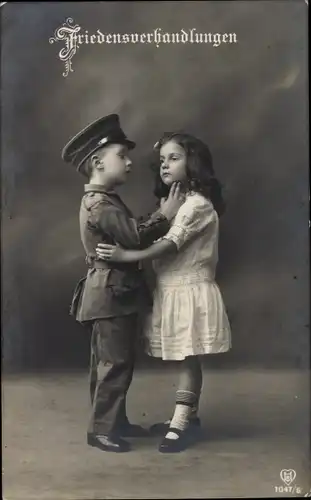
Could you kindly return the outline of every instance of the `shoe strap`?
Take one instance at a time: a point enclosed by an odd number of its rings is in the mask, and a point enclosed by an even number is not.
[[[167,433],[172,432],[179,436],[180,437],[184,434],[185,430],[183,430],[173,427],[169,427],[168,431],[167,432]]]

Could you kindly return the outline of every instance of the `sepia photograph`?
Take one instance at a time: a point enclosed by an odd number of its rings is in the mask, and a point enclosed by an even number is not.
[[[2,490],[4,500],[59,500],[311,497],[311,417],[309,251],[310,212],[309,172],[308,0],[167,1],[5,2],[0,3],[1,34],[2,410]]]

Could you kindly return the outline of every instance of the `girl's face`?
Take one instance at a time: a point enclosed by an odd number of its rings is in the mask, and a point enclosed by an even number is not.
[[[187,163],[186,153],[184,149],[178,144],[172,140],[163,145],[160,150],[160,176],[162,181],[165,185],[170,186],[174,182],[178,182],[178,181],[183,183],[187,181],[186,163]]]

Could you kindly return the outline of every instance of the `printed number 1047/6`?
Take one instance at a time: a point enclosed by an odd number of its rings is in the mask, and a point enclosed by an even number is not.
[[[301,488],[294,486],[275,486],[275,492],[278,493],[292,493],[301,494]]]

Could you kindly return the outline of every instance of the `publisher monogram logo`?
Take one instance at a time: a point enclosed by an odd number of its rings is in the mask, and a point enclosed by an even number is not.
[[[293,469],[284,469],[280,471],[280,477],[284,485],[275,486],[274,488],[275,492],[283,495],[284,493],[301,496],[303,489],[302,487],[297,485],[294,481],[295,481],[297,475],[295,470]]]
[[[280,472],[280,476],[283,482],[288,486],[294,481],[296,477],[296,473],[295,470],[291,469],[284,469]]]

